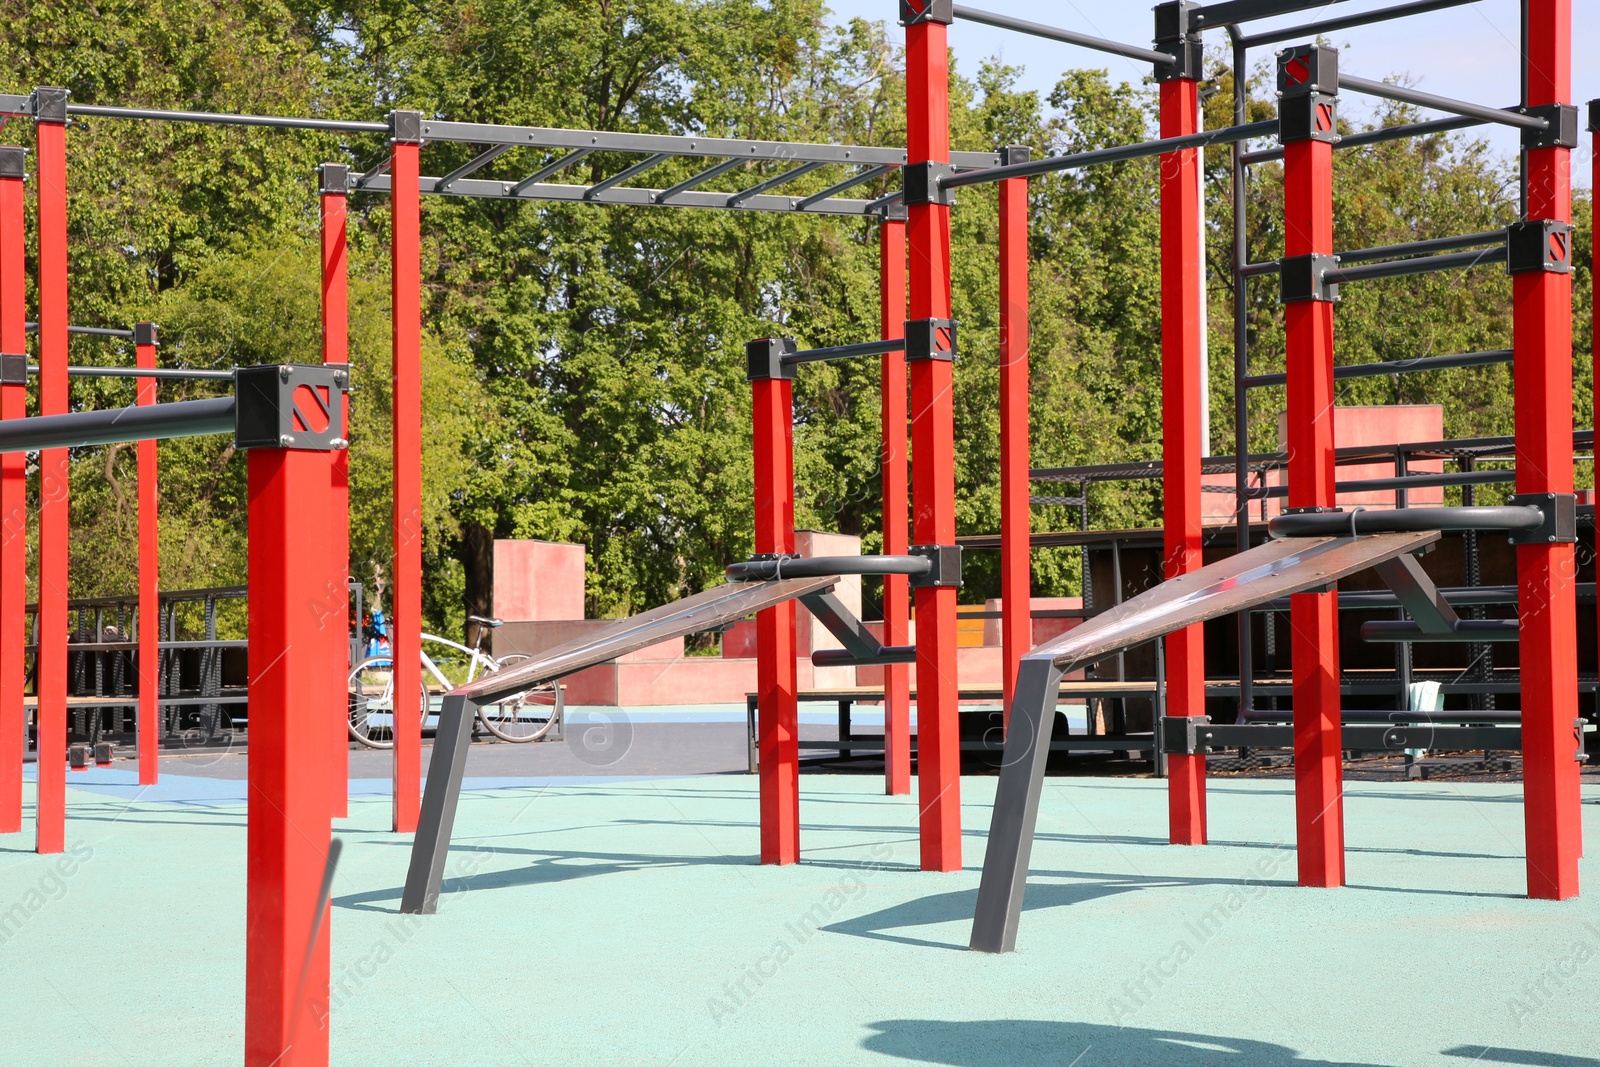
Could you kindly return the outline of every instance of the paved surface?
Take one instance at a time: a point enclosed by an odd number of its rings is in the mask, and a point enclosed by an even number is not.
[[[636,781],[613,777],[471,792],[464,796],[439,915],[404,919],[396,911],[409,842],[387,832],[388,801],[359,797],[338,831],[346,844],[333,907],[332,1062],[353,1065],[701,1064],[1196,1065],[1533,1065],[1595,1067],[1592,1017],[1600,990],[1600,805],[1586,803],[1592,858],[1582,862],[1589,897],[1559,904],[1523,900],[1522,818],[1516,786],[1454,783],[1351,784],[1347,800],[1351,888],[1318,891],[1294,886],[1292,793],[1281,781],[1214,781],[1210,797],[1212,847],[1167,847],[1163,784],[1139,779],[1051,779],[1046,785],[1019,952],[995,957],[964,952],[995,780],[963,780],[967,869],[947,876],[918,872],[914,800],[884,797],[873,776],[810,775],[803,783],[804,863],[788,868],[758,867],[755,780],[732,775]],[[32,832],[0,839],[0,1062],[21,1067],[238,1063],[242,1039],[245,807],[87,790],[90,775],[72,776],[68,839],[77,851],[69,870],[27,851]],[[170,787],[228,781],[168,775]]]

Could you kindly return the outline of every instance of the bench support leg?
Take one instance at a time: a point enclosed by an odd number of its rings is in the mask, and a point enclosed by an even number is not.
[[[431,914],[436,911],[470,740],[470,729],[478,708],[466,697],[447,694],[443,700],[431,759],[400,910],[406,914]]]

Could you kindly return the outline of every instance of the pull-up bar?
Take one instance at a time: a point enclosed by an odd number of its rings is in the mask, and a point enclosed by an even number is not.
[[[1375,247],[1338,253],[1336,258],[1342,263],[1406,257],[1483,246],[1502,246],[1508,241],[1505,229],[1476,233]],[[1243,276],[1252,277],[1278,273],[1280,269],[1280,262],[1275,260],[1246,265],[1242,270]]]
[[[204,380],[233,381],[234,371],[219,369],[115,367],[75,365],[67,368],[68,377],[145,378],[168,380]],[[29,374],[36,375],[40,373],[40,367],[31,364],[27,369]]]
[[[119,338],[134,338],[134,331],[129,329],[69,325],[68,334],[114,337]],[[25,327],[27,333],[38,333],[38,322],[26,322]]]
[[[783,356],[781,360],[783,365],[796,365],[804,363],[834,361],[857,357],[878,355],[905,351],[905,339],[884,340],[798,351]]]
[[[1340,89],[1349,89],[1368,95],[1394,100],[1474,118],[1487,122],[1540,131],[1548,130],[1550,123],[1546,119],[1512,110],[1499,109],[1424,92],[1389,83],[1370,80],[1340,73],[1338,80]]]
[[[0,420],[0,453],[26,452],[59,447],[84,447],[157,438],[163,439],[234,432],[237,404],[236,396],[217,398],[6,420]]]
[[[1345,268],[1338,267],[1325,271],[1324,282],[1330,284],[1381,278],[1399,277],[1446,270],[1467,268],[1498,260],[1503,262],[1506,254],[1502,245],[1485,249],[1380,262]]]
[[[956,4],[951,8],[956,18],[1135,59],[1162,65],[1173,64],[1177,56],[1136,45],[1126,44],[1077,32],[1044,25],[1021,19]]]
[[[1326,33],[1474,3],[1477,0],[1417,0],[1389,8],[1329,19],[1307,24],[1265,31],[1239,38],[1238,43],[1246,48],[1286,40],[1309,39]]]
[[[1349,149],[1396,140],[1425,136],[1475,127],[1484,124],[1481,119],[1465,117],[1454,117],[1380,128],[1342,137],[1333,145],[1337,149]],[[1246,166],[1264,162],[1280,160],[1284,157],[1284,150],[1281,146],[1242,154],[1241,161]]]

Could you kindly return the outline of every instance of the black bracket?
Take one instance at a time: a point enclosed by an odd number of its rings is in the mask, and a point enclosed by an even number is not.
[[[904,325],[905,343],[905,361],[910,362],[929,360],[954,361],[957,354],[957,333],[958,323],[953,319],[930,319],[908,320]]]
[[[1156,50],[1174,55],[1175,61],[1154,64],[1154,77],[1157,82],[1180,80],[1201,80],[1203,76],[1203,43],[1193,16],[1200,10],[1200,5],[1190,0],[1168,0],[1155,6],[1155,27],[1154,42]]]
[[[1281,145],[1307,141],[1319,141],[1336,144],[1340,139],[1337,129],[1337,97],[1329,94],[1313,93],[1302,95],[1286,95],[1278,101],[1279,139]]]
[[[1544,517],[1541,526],[1511,532],[1508,539],[1514,544],[1576,543],[1577,539],[1576,526],[1576,495],[1545,493],[1541,494],[1518,494],[1508,497],[1506,504],[1512,507],[1536,507]]]
[[[1208,716],[1161,716],[1160,727],[1162,734],[1162,751],[1170,755],[1204,755],[1212,750],[1210,734],[1204,730],[1212,724]]]
[[[954,22],[953,0],[900,0],[899,9],[899,25],[906,26],[926,22],[938,23],[948,25]]]
[[[133,325],[134,342],[136,346],[155,346],[159,344],[159,328],[156,324],[148,322],[140,322]]]
[[[38,87],[33,92],[33,116],[36,123],[66,124],[67,120],[67,105],[71,90],[55,87]]]
[[[898,221],[905,222],[908,218],[908,211],[903,197],[889,201],[882,207],[881,218],[887,221]]]
[[[955,201],[955,190],[941,188],[939,180],[954,173],[954,167],[950,164],[931,161],[908,165],[902,166],[903,202],[908,206],[928,204],[953,205]]]
[[[1600,132],[1600,99],[1595,99],[1588,102],[1588,118],[1587,129],[1591,132]]]
[[[1314,95],[1337,96],[1339,89],[1339,53],[1337,49],[1319,45],[1303,45],[1281,50],[1277,54],[1277,91],[1280,97]]]
[[[909,555],[927,557],[932,565],[925,575],[911,577],[908,584],[913,588],[958,587],[963,586],[962,575],[962,548],[957,545],[914,545],[909,548]]]
[[[333,194],[344,195],[349,192],[349,175],[350,169],[348,165],[335,163],[323,163],[316,168],[319,178],[319,192],[323,194]]]
[[[794,355],[797,351],[797,343],[793,338],[777,337],[754,340],[746,343],[747,369],[747,380],[752,382],[778,379],[791,380],[796,377],[796,364],[785,362],[785,357]]]
[[[1509,274],[1548,272],[1555,273],[1571,273],[1573,269],[1572,255],[1573,227],[1567,223],[1548,219],[1513,222],[1507,229],[1507,270]]]
[[[349,446],[343,435],[343,405],[349,382],[349,367],[344,364],[288,364],[241,367],[235,371],[236,410],[235,445],[239,449],[280,448],[307,451],[338,451]]]
[[[1029,162],[1031,158],[1031,146],[1018,144],[1003,147],[1000,151],[1002,164],[1007,166]]]
[[[1280,261],[1280,302],[1287,303],[1308,301],[1337,302],[1339,298],[1339,284],[1327,280],[1328,273],[1337,268],[1338,260],[1335,255],[1314,253],[1306,255],[1287,257]]]
[[[1575,148],[1579,145],[1578,110],[1574,105],[1555,103],[1523,108],[1521,113],[1545,119],[1549,125],[1544,129],[1523,129],[1521,147],[1526,150],[1556,147]]]
[[[27,355],[20,353],[0,353],[0,385],[26,385],[27,379]]]
[[[21,179],[26,181],[26,149],[20,146],[9,146],[0,146],[0,178]]]
[[[422,112],[413,110],[395,110],[388,115],[391,132],[390,143],[418,144],[422,143]]]

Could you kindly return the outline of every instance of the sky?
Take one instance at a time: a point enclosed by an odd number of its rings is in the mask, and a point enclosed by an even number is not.
[[[1400,21],[1337,31],[1327,36],[1341,51],[1341,71],[1375,80],[1404,75],[1417,89],[1492,106],[1508,106],[1518,101],[1519,3],[1515,0],[1481,0],[1460,7],[1413,16]],[[960,20],[950,28],[949,38],[961,75],[972,78],[982,60],[993,55],[1023,71],[1019,87],[1046,96],[1062,71],[1078,67],[1106,68],[1114,78],[1137,82],[1150,72],[1149,64]],[[974,0],[969,6],[1124,42],[1150,46],[1153,23],[1150,0]],[[1600,51],[1582,45],[1600,39],[1600,2],[1574,0],[1574,102],[1580,105],[1600,95]],[[1251,31],[1308,24],[1317,20],[1393,6],[1398,0],[1343,0],[1295,14],[1251,24]],[[885,22],[895,43],[903,43],[903,30],[895,24],[898,0],[827,0],[836,22],[858,17]],[[1517,150],[1518,134],[1506,126],[1473,131],[1508,156]],[[1370,115],[1374,101],[1347,93],[1342,106],[1347,117],[1360,122]],[[1575,185],[1589,186],[1588,133],[1573,158]],[[1273,44],[1251,49],[1251,63],[1272,58]],[[1218,30],[1205,35],[1208,44],[1227,40]],[[1587,120],[1580,112],[1580,130]]]

